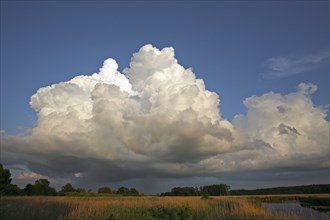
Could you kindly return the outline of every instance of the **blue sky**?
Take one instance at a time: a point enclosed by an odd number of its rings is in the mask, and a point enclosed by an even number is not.
[[[150,44],[159,49],[166,47],[174,47],[175,57],[184,68],[191,68],[196,77],[204,80],[207,89],[219,95],[221,116],[238,129],[244,127],[250,130],[251,149],[256,149],[260,145],[265,146],[272,145],[269,137],[263,137],[248,124],[254,117],[254,113],[259,111],[254,103],[282,102],[291,106],[286,109],[299,109],[298,104],[304,102],[310,116],[301,119],[310,122],[318,120],[320,127],[306,128],[294,121],[290,124],[283,122],[276,122],[280,133],[296,135],[305,134],[300,128],[315,139],[314,131],[324,131],[324,125],[329,127],[329,95],[329,1],[156,1],[58,1],[1,1],[1,132],[4,137],[4,150],[13,143],[23,146],[33,146],[32,142],[15,139],[21,136],[29,136],[31,128],[37,127],[35,132],[39,131],[37,114],[29,105],[31,96],[40,88],[67,81],[78,75],[89,75],[99,72],[104,60],[111,57],[117,61],[120,73],[129,66],[133,54],[138,52],[143,45]],[[292,167],[287,169],[272,164],[266,169],[244,174],[249,181],[244,186],[253,187],[297,184],[303,180],[307,183],[321,183],[327,181],[325,166],[317,167],[314,163],[318,158],[305,157],[292,150],[293,160],[282,166]],[[211,184],[213,180],[226,181],[236,187],[242,186],[234,180],[243,176],[238,170],[242,164],[216,172],[210,164],[205,171],[202,178],[185,173],[177,180],[179,174],[171,172],[156,175],[157,165],[145,168],[149,171],[148,181],[159,185],[152,192],[158,192],[178,183],[183,184],[188,180],[203,185],[207,180]],[[47,163],[49,170],[38,169],[36,163],[31,162],[35,155],[41,155],[31,147],[31,157],[22,156],[22,163],[15,161],[15,157],[10,153],[1,159],[16,173],[22,168],[31,172],[29,177],[49,177],[56,182],[56,175],[62,175],[58,184],[70,179],[83,186],[93,183],[73,178],[90,174],[84,169],[59,173],[51,169],[52,162]],[[111,177],[107,180],[119,185],[123,183],[142,185],[147,181],[132,174],[127,177]],[[191,159],[183,163],[176,161],[176,157],[168,157],[176,163],[198,170],[191,161],[208,161],[197,156],[198,149],[191,154]],[[239,153],[239,156],[222,156],[213,160],[225,162],[248,156]],[[230,125],[220,122],[219,127],[225,126],[217,132],[231,131]],[[285,153],[284,147],[274,160],[281,165],[280,155]],[[147,52],[150,48],[141,49],[140,56],[148,58]],[[101,167],[105,164],[117,167],[117,162],[109,164],[98,158]],[[48,160],[54,162],[60,157],[73,156],[60,154]],[[296,155],[304,162],[294,166]],[[23,175],[15,180],[24,182],[28,174]],[[319,110],[326,113],[325,122]],[[268,122],[268,119],[260,119],[260,124]],[[330,139],[326,134],[318,140]],[[285,109],[282,105],[277,105],[278,110]],[[187,139],[181,143],[193,143]],[[164,163],[170,167],[170,163],[167,159]],[[238,114],[245,115],[234,120]],[[273,91],[282,95],[269,94]],[[272,177],[270,170],[277,174]],[[281,142],[277,146],[287,146]],[[179,155],[182,151],[173,151]],[[289,103],[296,99],[301,101]],[[245,103],[247,107],[242,102],[250,97]],[[274,182],[277,176],[279,182]],[[134,171],[127,169],[130,174]],[[323,148],[318,151],[324,153]],[[200,155],[207,155],[211,151]],[[230,169],[235,170],[232,175]]]
[[[329,3],[325,1],[298,1],[264,2],[258,1],[236,2],[216,2],[212,1],[190,2],[116,2],[92,1],[52,2],[30,1],[23,2],[1,1],[1,129],[5,129],[8,134],[15,134],[23,132],[16,127],[32,127],[35,120],[35,113],[29,106],[29,98],[38,88],[69,79],[77,75],[97,72],[104,59],[110,57],[117,60],[120,70],[128,66],[132,54],[145,44],[150,43],[159,48],[170,46],[175,47],[177,60],[185,67],[192,67],[197,76],[204,80],[208,89],[220,94],[222,115],[230,120],[237,114],[246,111],[242,101],[252,95],[259,95],[269,91],[285,93],[293,91],[300,82],[311,82],[316,84],[319,88],[313,99],[316,105],[329,105],[329,64],[320,65],[305,72],[286,77],[271,79],[266,79],[262,76],[270,70],[264,65],[269,58],[294,55],[298,58],[329,50]]]

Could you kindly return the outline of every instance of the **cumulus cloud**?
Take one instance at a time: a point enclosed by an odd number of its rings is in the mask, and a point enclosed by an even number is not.
[[[327,114],[321,108],[313,105],[310,95],[318,90],[316,85],[303,83],[297,86],[297,92],[284,95],[271,92],[258,97],[255,96],[247,98],[244,102],[248,110],[246,115],[239,115],[234,118],[233,122],[236,132],[236,136],[240,145],[253,147],[257,143],[262,142],[263,149],[256,151],[263,153],[257,157],[252,161],[260,168],[264,162],[264,165],[273,167],[277,166],[300,167],[302,168],[306,166],[315,167],[319,167],[321,163],[329,160],[328,156],[329,150],[329,122],[325,120]]]
[[[268,59],[265,63],[267,70],[263,77],[270,79],[278,78],[282,78],[297,74],[304,73],[315,69],[319,67],[323,64],[329,63],[329,50],[325,51],[321,51],[317,53],[300,56],[296,55],[283,56],[275,57]]]
[[[108,58],[98,72],[87,76],[78,76],[68,81],[41,88],[31,97],[30,105],[38,114],[37,125],[26,136],[2,136],[1,141],[4,164],[23,164],[31,172],[16,178],[40,175],[74,181],[102,183],[147,177],[154,178],[189,177],[211,175],[217,176],[225,172],[239,172],[243,170],[261,170],[285,167],[292,169],[299,167],[309,167],[316,170],[328,163],[329,123],[325,119],[326,115],[322,108],[314,106],[310,97],[317,90],[317,86],[312,84],[300,84],[296,92],[284,95],[271,92],[260,96],[249,97],[244,102],[248,110],[246,115],[237,115],[232,122],[222,118],[219,107],[220,100],[217,94],[206,89],[202,79],[197,79],[191,69],[186,69],[177,62],[173,48],[158,49],[150,45],[144,45],[131,59],[130,66],[120,73],[116,61]]]

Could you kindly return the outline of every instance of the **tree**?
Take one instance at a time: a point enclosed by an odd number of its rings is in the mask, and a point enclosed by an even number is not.
[[[121,187],[117,190],[116,194],[120,194],[126,196],[137,196],[139,195],[139,191],[137,189],[133,188],[128,189],[127,187]]]
[[[6,190],[7,188],[10,184],[12,179],[10,178],[11,176],[11,174],[9,170],[8,169],[4,169],[2,164],[0,164],[0,195],[2,195],[6,194]]]
[[[230,186],[225,184],[221,184],[222,187],[221,192],[222,195],[229,195],[230,193]]]
[[[76,192],[81,193],[85,193],[86,191],[86,189],[84,188],[78,188],[77,187]]]
[[[9,184],[6,189],[6,195],[20,195],[21,193],[21,189],[15,184]]]
[[[171,193],[172,195],[177,196],[195,196],[199,194],[198,189],[199,188],[189,187],[174,187],[173,189],[172,187]]]
[[[56,190],[48,185],[50,185],[50,182],[46,179],[38,179],[40,180],[36,180],[34,185],[32,187],[32,195],[54,195],[56,194]]]
[[[65,193],[70,192],[74,192],[77,190],[69,183],[65,184],[63,187],[62,185],[61,192]]]
[[[5,169],[1,163],[0,165],[0,195],[18,195],[21,193],[21,189],[16,185],[15,184],[11,184],[12,179],[9,177],[11,177],[11,173],[10,173],[9,169]]]
[[[209,185],[201,187],[201,192],[204,194],[208,194],[212,196],[227,195],[229,195],[229,192],[230,186],[229,186],[225,184],[219,184],[217,185]]]
[[[175,187],[171,189],[171,192],[167,192],[160,194],[163,196],[196,196],[201,195],[206,197],[209,196],[229,195],[230,186],[225,184],[220,184],[216,185],[208,185],[199,187]]]
[[[136,196],[140,195],[139,194],[139,191],[137,189],[133,188],[132,187],[129,191],[129,195]]]
[[[104,186],[105,187],[101,187],[98,189],[98,193],[105,193],[110,194],[111,192],[111,188],[110,187]]]
[[[129,189],[125,187],[121,187],[117,190],[117,194],[128,195],[129,193]]]
[[[33,189],[34,191],[33,186],[34,185],[28,184],[27,184],[25,188],[23,190],[23,194],[26,195],[33,195],[34,194]]]

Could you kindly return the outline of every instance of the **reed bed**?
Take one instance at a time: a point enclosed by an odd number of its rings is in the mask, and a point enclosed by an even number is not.
[[[293,213],[292,218],[285,218],[279,215],[274,215],[264,209],[261,204],[260,200],[252,197],[214,197],[207,199],[203,199],[200,197],[160,197],[152,196],[130,197],[70,197],[66,196],[62,197],[54,197],[37,196],[33,197],[2,197],[0,201],[0,219],[5,220],[21,219],[30,220],[46,219],[53,220],[92,220],[94,219],[115,220],[204,220],[257,219],[270,219],[295,219]]]

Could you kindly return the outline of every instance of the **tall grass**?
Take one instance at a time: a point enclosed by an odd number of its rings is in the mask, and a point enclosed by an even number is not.
[[[210,199],[202,199],[199,197],[157,197],[153,196],[133,197],[69,197],[2,197],[0,201],[0,220],[7,220],[21,219],[30,220],[46,219],[53,220],[74,220],[72,219],[85,220],[101,219],[108,220],[167,220],[209,220],[224,219],[228,220],[233,219],[285,219],[282,217],[273,215],[262,208],[261,203],[254,198],[242,197],[214,197]]]

